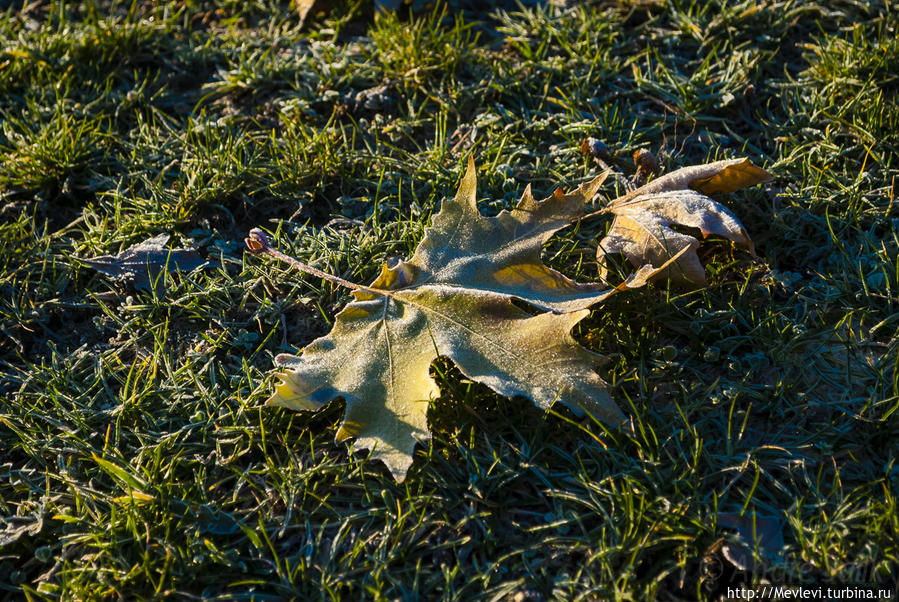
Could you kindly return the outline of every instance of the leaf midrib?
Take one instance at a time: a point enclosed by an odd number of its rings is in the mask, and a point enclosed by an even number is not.
[[[427,314],[431,313],[483,340],[496,348],[504,357],[514,359],[522,359],[508,351],[503,344],[494,341],[485,335],[457,320],[430,306],[397,296],[394,296],[394,300],[408,304]],[[574,385],[571,379],[560,377],[555,380],[561,380],[565,387],[573,389]],[[526,354],[523,359],[529,367],[536,370],[541,367],[531,363]],[[495,294],[504,301],[509,302],[512,296]],[[386,310],[382,319],[385,323],[385,330],[387,327]],[[385,307],[390,300],[385,297]],[[454,291],[454,295],[464,294]],[[435,285],[438,286],[447,286],[445,285]],[[524,395],[530,397],[530,395],[526,394]]]

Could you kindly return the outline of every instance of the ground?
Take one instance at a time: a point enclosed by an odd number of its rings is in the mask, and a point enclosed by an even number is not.
[[[576,3],[415,3],[375,18],[371,2],[346,2],[301,28],[297,7],[272,0],[180,0],[167,3],[5,3],[0,18],[0,553],[0,590],[4,599],[484,599],[707,599],[742,585],[876,583],[895,589],[899,565],[899,335],[899,208],[895,205],[899,142],[899,10],[890,2],[607,1]],[[317,415],[262,406],[272,389],[272,357],[326,334],[348,291],[242,250],[249,228],[265,227],[278,248],[337,276],[367,284],[386,261],[410,255],[441,198],[453,194],[469,154],[476,158],[484,214],[510,207],[529,182],[540,196],[587,181],[599,168],[578,149],[587,136],[604,141],[613,166],[630,177],[635,149],[655,152],[664,171],[711,160],[746,156],[775,175],[768,184],[717,197],[739,217],[756,243],[757,256],[712,238],[702,246],[710,287],[697,291],[674,291],[663,283],[617,296],[594,311],[574,332],[581,343],[608,358],[599,370],[636,429],[627,435],[559,409],[544,414],[525,399],[504,399],[466,380],[446,360],[432,366],[442,392],[429,411],[433,441],[419,446],[409,478],[397,485],[383,466],[333,440],[343,410],[339,400]],[[80,260],[114,254],[164,232],[171,248],[196,248],[210,263],[199,270],[164,273],[149,290],[102,274]],[[544,261],[580,280],[596,280],[595,245],[610,225],[604,217],[567,229],[548,243]],[[623,191],[620,179],[609,179],[594,208]]]

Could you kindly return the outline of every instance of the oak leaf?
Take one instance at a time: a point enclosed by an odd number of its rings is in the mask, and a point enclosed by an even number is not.
[[[337,315],[332,332],[308,345],[299,356],[280,354],[275,361],[282,369],[276,391],[267,403],[298,410],[317,410],[338,396],[346,399],[346,413],[336,439],[355,438],[354,449],[372,449],[372,457],[382,460],[397,480],[405,479],[415,443],[428,438],[427,413],[429,402],[440,393],[428,371],[438,355],[450,358],[467,378],[484,384],[503,396],[525,396],[544,409],[559,401],[579,412],[586,411],[614,427],[626,420],[593,368],[598,356],[580,346],[570,334],[573,327],[590,313],[588,307],[619,291],[642,285],[656,270],[647,267],[613,290],[576,282],[541,263],[541,247],[555,232],[580,216],[586,201],[595,195],[606,173],[566,195],[559,190],[539,203],[527,188],[517,206],[494,217],[482,217],[476,207],[475,165],[471,159],[455,199],[444,201],[410,261],[384,268],[370,287],[355,287],[354,300]],[[260,251],[268,242],[259,235],[247,240],[251,250]],[[512,301],[523,301],[534,310],[525,312]]]
[[[734,159],[683,168],[660,177],[647,184],[612,201],[605,211],[613,213],[615,218],[606,236],[600,241],[597,254],[601,278],[605,279],[608,271],[607,255],[620,253],[636,267],[648,264],[659,267],[677,254],[683,254],[665,271],[673,283],[697,286],[706,286],[705,272],[696,252],[700,242],[694,237],[676,230],[671,226],[683,226],[699,229],[704,238],[711,234],[722,236],[754,252],[754,246],[745,229],[733,213],[706,195],[718,192],[730,192],[768,180],[771,174],[754,165],[747,159]]]

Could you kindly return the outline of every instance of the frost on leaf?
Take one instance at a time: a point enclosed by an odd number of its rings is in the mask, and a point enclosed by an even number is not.
[[[700,242],[694,237],[676,230],[671,226],[684,226],[698,229],[704,238],[710,234],[722,236],[754,252],[754,247],[746,231],[730,210],[705,195],[717,192],[730,192],[768,180],[770,176],[766,171],[754,165],[747,159],[735,159],[683,168],[661,177],[611,202],[607,210],[616,216],[608,233],[599,243],[597,254],[601,278],[605,278],[608,272],[607,255],[620,253],[636,267],[648,264],[658,267],[679,253],[683,253],[667,270],[668,277],[675,283],[697,286],[706,286],[705,272],[696,252]]]
[[[645,283],[646,271],[615,289],[603,289],[594,284],[579,283],[544,265],[540,258],[541,247],[554,233],[580,215],[586,202],[596,194],[605,174],[567,194],[558,190],[544,201],[535,201],[528,187],[516,208],[488,219],[477,210],[475,168],[471,159],[455,199],[444,201],[410,261],[383,270],[371,285],[353,292],[355,299],[337,315],[332,332],[308,345],[300,356],[280,355],[275,361],[281,366],[280,381],[268,403],[297,410],[317,410],[338,396],[346,399],[346,414],[336,439],[355,438],[354,449],[372,449],[372,456],[383,461],[397,480],[405,478],[416,441],[428,439],[427,408],[439,391],[428,370],[438,355],[450,358],[467,378],[484,384],[503,396],[525,396],[545,410],[558,400],[578,412],[586,411],[614,427],[626,420],[593,368],[598,356],[578,345],[569,332],[590,312],[587,308],[616,292]],[[513,299],[524,301],[536,311],[528,313],[512,303]]]
[[[81,262],[109,276],[129,281],[136,289],[151,289],[156,282],[160,292],[164,292],[164,281],[156,281],[162,270],[173,271],[191,271],[209,265],[194,248],[166,249],[165,245],[171,237],[167,234],[160,234],[131,247],[115,256],[105,255],[87,259],[80,259]]]

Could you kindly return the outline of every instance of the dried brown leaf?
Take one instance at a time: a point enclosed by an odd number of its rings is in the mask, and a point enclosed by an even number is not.
[[[756,166],[747,158],[741,158],[685,167],[659,177],[635,190],[615,199],[610,203],[611,207],[638,197],[669,191],[693,188],[707,195],[717,192],[731,192],[769,180],[771,176],[767,171]]]
[[[737,159],[683,168],[658,178],[634,191],[614,200],[606,211],[612,212],[615,216],[612,226],[599,245],[597,256],[601,277],[606,279],[608,272],[608,255],[620,253],[636,268],[649,264],[657,268],[676,255],[681,255],[666,272],[673,283],[691,286],[705,286],[706,281],[704,269],[696,252],[700,243],[694,236],[677,230],[677,226],[699,229],[703,239],[711,234],[722,236],[754,252],[754,246],[745,229],[733,213],[723,206],[705,195],[714,192],[724,192],[759,183],[770,178],[768,173],[752,164],[748,159]]]

